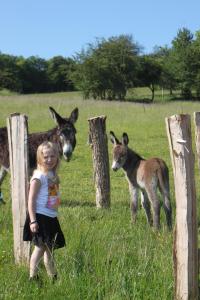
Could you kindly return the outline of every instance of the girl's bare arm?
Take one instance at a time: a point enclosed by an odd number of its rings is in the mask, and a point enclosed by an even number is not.
[[[36,232],[38,230],[38,226],[36,218],[36,198],[41,185],[40,181],[37,179],[33,179],[30,184],[29,194],[28,199],[28,208],[30,219],[30,227],[32,232]]]

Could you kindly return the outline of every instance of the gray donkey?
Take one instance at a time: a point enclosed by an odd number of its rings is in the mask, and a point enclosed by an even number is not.
[[[60,157],[63,156],[66,161],[69,161],[75,148],[76,144],[76,130],[74,125],[78,118],[78,108],[75,108],[71,113],[69,117],[63,117],[58,114],[53,107],[49,107],[49,111],[57,126],[49,130],[44,132],[30,133],[28,136],[29,160],[29,166],[31,172],[36,166],[36,155],[37,147],[44,141],[48,140],[57,144],[58,145]],[[6,176],[9,171],[9,155],[8,134],[6,126],[5,127],[0,128],[0,163],[1,167],[0,172],[0,202],[4,203],[1,192],[1,185]]]
[[[116,171],[122,167],[124,171],[129,184],[129,189],[131,197],[131,207],[132,221],[135,223],[138,206],[138,189],[141,190],[141,199],[142,205],[145,210],[147,218],[149,224],[152,225],[151,206],[153,211],[153,225],[155,229],[160,229],[160,202],[157,193],[158,188],[163,198],[163,205],[166,216],[167,226],[171,231],[172,223],[172,213],[170,201],[169,184],[169,176],[168,169],[165,162],[159,158],[151,158],[146,160],[127,146],[129,141],[127,133],[123,133],[122,137],[121,142],[115,136],[114,132],[110,131],[110,137],[111,141],[114,145],[113,150],[113,158],[112,167],[113,171]]]

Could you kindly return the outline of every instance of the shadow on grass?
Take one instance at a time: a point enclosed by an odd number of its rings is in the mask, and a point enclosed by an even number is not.
[[[63,200],[62,202],[62,206],[65,207],[73,207],[71,208],[76,207],[95,207],[96,205],[95,203],[87,201],[71,200]]]
[[[129,99],[125,101],[135,103],[148,104],[153,104],[154,102],[154,100],[147,98],[144,98],[140,99]]]
[[[145,104],[151,104],[160,102],[164,102],[179,101],[200,101],[200,98],[194,96],[189,99],[187,99],[182,96],[179,96],[173,95],[169,97],[167,97],[169,98],[164,100],[164,101],[159,98],[158,98],[155,96],[154,100],[153,100],[149,98],[140,98],[136,99],[134,98],[130,98],[122,100],[115,100],[113,101],[124,102],[134,103]]]
[[[166,99],[163,101],[162,100],[157,98],[158,97],[153,98],[155,99],[153,100],[149,98],[146,98],[136,99],[130,98],[122,101],[126,102],[135,103],[147,104],[151,104],[161,102],[165,102],[180,101],[200,101],[200,99],[196,97],[192,97],[191,99],[187,99],[181,96],[177,96],[173,95],[175,96],[171,96],[167,99]]]
[[[153,99],[147,98],[137,98],[139,99],[128,97],[129,98],[121,99],[92,99],[96,101],[109,102],[124,102],[135,103],[139,103],[144,104],[142,103],[151,104],[155,102],[151,100]],[[85,100],[87,100],[86,98]]]
[[[139,98],[141,99],[137,98],[139,99],[131,98],[127,98],[129,99],[120,100],[116,100],[114,101],[125,102],[134,103],[147,104],[151,104],[155,102],[151,100],[153,99],[147,98]]]
[[[194,96],[189,99],[185,98],[182,96],[176,96],[169,98],[168,102],[169,100],[169,102],[174,101],[183,101],[183,102],[198,101],[196,102],[200,101],[200,98],[198,97],[196,97]]]

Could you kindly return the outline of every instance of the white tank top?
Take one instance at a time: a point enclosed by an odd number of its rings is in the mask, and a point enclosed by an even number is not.
[[[51,217],[56,217],[58,213],[57,210],[60,203],[60,199],[59,188],[58,183],[53,182],[52,177],[53,179],[53,172],[49,172],[47,175],[43,173],[39,170],[35,170],[31,179],[31,181],[35,179],[39,180],[41,184],[41,186],[37,195],[36,200],[36,213],[42,214]]]

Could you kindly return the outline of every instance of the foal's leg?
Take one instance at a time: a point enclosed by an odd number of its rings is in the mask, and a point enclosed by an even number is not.
[[[5,202],[2,195],[1,189],[1,185],[6,176],[8,171],[2,166],[1,165],[0,172],[0,201],[1,203],[5,203]]]
[[[130,200],[130,204],[131,214],[132,222],[134,223],[136,222],[136,218],[138,207],[138,192],[137,188],[135,188],[130,182],[129,185],[129,190],[131,199]]]
[[[167,225],[169,230],[173,229],[172,228],[172,210],[170,200],[170,193],[168,188],[166,188],[163,190],[160,189],[160,191],[163,197],[163,207],[165,212]]]
[[[172,211],[171,207],[170,198],[166,195],[164,195],[164,200],[163,207],[165,212],[167,225],[170,231],[172,228]]]
[[[7,174],[8,170],[2,166],[1,165],[0,172],[0,187],[2,183]]]
[[[160,227],[160,202],[157,195],[156,190],[156,186],[154,182],[152,182],[146,189],[147,194],[151,203],[153,211],[153,225],[155,229],[159,229]]]
[[[152,226],[152,222],[151,209],[150,203],[147,195],[145,191],[143,189],[141,192],[141,202],[146,214],[147,220],[150,226]]]

